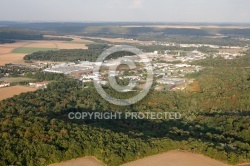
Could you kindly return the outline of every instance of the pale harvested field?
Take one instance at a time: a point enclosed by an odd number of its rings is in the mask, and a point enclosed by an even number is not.
[[[87,49],[88,47],[84,44],[71,42],[69,41],[70,42],[60,41],[36,41],[34,42],[26,45],[23,47],[36,48],[49,48],[66,49]],[[76,42],[84,42],[84,40],[82,41],[79,39],[80,40]]]
[[[74,36],[70,37],[73,39],[73,42],[80,42],[93,43],[93,41],[84,39],[81,38],[83,37]]]
[[[62,161],[64,162],[48,165],[51,166],[105,166],[94,157],[82,157],[84,158],[79,158],[66,161]]]
[[[46,37],[52,37],[67,38],[71,38],[74,40],[71,42],[82,42],[93,43],[93,41],[84,39],[81,39],[84,37],[71,35],[62,36],[58,36],[48,35],[43,35]]]
[[[11,43],[0,44],[0,48],[5,47],[15,48],[25,46],[25,45],[33,42],[30,41],[17,41],[19,42]]]
[[[18,95],[25,92],[34,91],[36,90],[36,88],[32,88],[23,86],[13,86],[9,87],[6,87],[0,88],[0,100],[1,100],[12,97],[15,95]]]
[[[0,45],[0,55],[3,54],[9,53],[12,52],[13,48],[11,47],[1,47]]]
[[[226,166],[228,165],[221,162],[205,156],[198,154],[194,154],[189,152],[181,151],[170,151],[165,153],[152,156],[141,159],[122,165],[123,166]]]
[[[48,41],[35,41],[31,43],[24,46],[25,47],[42,48],[57,48],[56,44],[54,43],[56,42]]]
[[[73,43],[62,41],[42,41],[36,40],[38,41],[19,41],[15,43],[0,44],[0,66],[2,66],[8,63],[23,63],[23,57],[28,54],[26,53],[13,53],[12,51],[18,48],[44,48],[67,49],[88,49],[88,47],[84,44],[80,44],[72,42]],[[80,37],[76,37],[74,38],[80,42],[84,42],[87,40],[83,40],[81,41]]]
[[[16,48],[24,46],[28,44],[29,44],[29,42],[21,41],[20,42],[12,43],[0,44],[0,55],[10,53]]]
[[[99,39],[110,42],[123,43],[138,43],[141,41],[135,40],[131,40],[119,38],[106,38],[92,37],[87,37],[90,38],[95,39]]]
[[[25,77],[3,77],[1,78],[0,79],[0,83],[1,81],[6,82],[13,83],[17,82],[26,81],[31,81],[36,80],[31,78]]]
[[[88,47],[84,44],[70,43],[63,42],[60,42],[56,43],[58,49],[88,49]]]
[[[3,66],[8,63],[22,63],[23,61],[23,57],[27,54],[17,53],[7,53],[9,54],[4,54],[0,55],[0,66]]]
[[[17,53],[12,53],[13,50],[17,48],[22,47],[30,43],[30,41],[19,41],[15,43],[0,44],[0,66],[4,65],[8,63],[20,63],[23,61],[23,57],[27,54]]]

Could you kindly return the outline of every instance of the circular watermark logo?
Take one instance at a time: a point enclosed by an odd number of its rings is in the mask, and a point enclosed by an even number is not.
[[[140,49],[131,46],[125,45],[121,45],[117,46],[114,46],[108,49],[107,49],[98,57],[96,65],[93,70],[93,74],[98,76],[94,79],[94,85],[98,93],[107,101],[111,103],[116,105],[125,106],[133,104],[139,101],[145,97],[149,91],[152,85],[153,81],[153,69],[149,59],[148,59]],[[116,76],[118,76],[118,67],[121,65],[126,65],[131,69],[133,69],[137,67],[135,63],[135,61],[139,63],[144,63],[143,67],[146,72],[145,75],[146,75],[146,79],[144,84],[143,85],[141,90],[134,96],[130,98],[126,99],[120,99],[113,97],[104,91],[104,90],[101,84],[102,80],[100,78],[101,74],[100,70],[102,66],[104,66],[108,67],[108,79],[109,83],[113,89],[121,93],[125,93],[131,91],[135,88],[136,84],[133,80],[134,79],[130,79],[129,84],[125,86],[122,86],[118,84],[116,80]],[[118,53],[121,52],[130,52],[135,54],[136,55],[132,56],[121,57],[115,60],[104,60],[110,55],[114,53]],[[141,75],[137,74],[137,76],[133,76],[140,79]],[[129,77],[132,78],[134,77]]]

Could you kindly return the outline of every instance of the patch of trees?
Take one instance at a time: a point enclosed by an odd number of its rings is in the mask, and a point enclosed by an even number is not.
[[[67,78],[66,77],[64,74],[59,73],[55,73],[39,72],[29,72],[25,74],[25,78],[26,77],[32,78],[37,80],[35,81],[61,81]]]
[[[250,37],[250,29],[222,29],[221,28],[220,33],[223,34],[231,36],[241,36]]]
[[[201,46],[203,47],[198,47],[197,50],[198,51],[205,53],[215,53],[219,52],[218,49],[213,48],[206,46]]]
[[[0,39],[0,44],[10,43],[14,43],[15,41],[16,40],[4,39]]]
[[[36,31],[30,30],[21,29],[5,28],[0,28],[0,39],[3,40],[39,40],[43,39],[43,35],[40,33]]]
[[[54,51],[42,51],[33,53],[25,56],[24,59],[25,60],[32,60],[51,61],[69,61],[73,62],[78,61],[95,61],[102,52],[109,47],[108,45],[104,44],[89,44],[87,50],[79,49],[64,50]],[[133,53],[128,52],[124,51],[120,51],[112,54],[106,59],[108,59],[120,57],[126,55],[133,55]]]
[[[96,60],[96,59],[107,46],[108,45],[98,44],[89,44],[87,50],[79,49],[69,49],[71,50],[64,49],[56,51],[41,51],[30,54],[25,56],[24,59],[25,60],[29,60],[54,61],[79,61],[77,60],[84,61],[92,61]]]

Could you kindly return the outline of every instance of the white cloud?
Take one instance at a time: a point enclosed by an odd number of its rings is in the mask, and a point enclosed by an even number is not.
[[[130,4],[129,8],[136,9],[143,7],[142,6],[142,0],[133,0],[131,6]]]

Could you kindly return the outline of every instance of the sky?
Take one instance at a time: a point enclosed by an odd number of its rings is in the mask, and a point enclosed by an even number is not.
[[[89,22],[87,21],[96,22],[233,22],[250,23],[250,12],[249,8],[250,4],[250,0],[0,0],[0,21],[52,21],[75,22]]]

